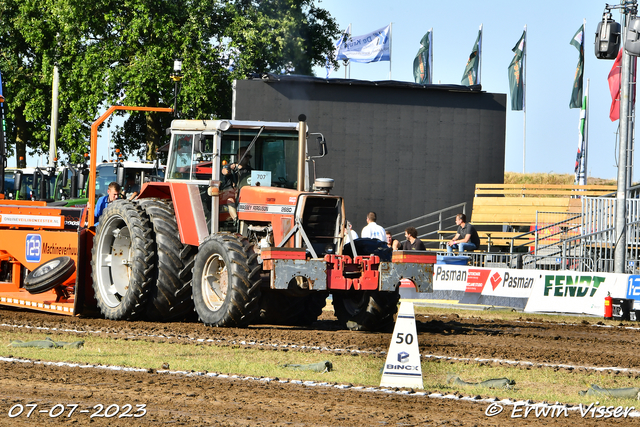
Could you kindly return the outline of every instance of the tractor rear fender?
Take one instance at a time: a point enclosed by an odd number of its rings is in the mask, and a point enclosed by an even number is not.
[[[181,242],[189,245],[198,246],[209,236],[204,209],[198,184],[194,184],[175,182],[150,182],[144,184],[138,198],[156,198],[172,200],[178,226]]]

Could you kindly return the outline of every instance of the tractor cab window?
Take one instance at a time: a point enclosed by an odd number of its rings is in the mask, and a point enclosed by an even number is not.
[[[141,184],[142,174],[149,173],[145,170],[126,168],[124,176],[124,181],[121,192],[123,197],[127,199],[135,196],[139,193],[141,188]]]
[[[55,201],[66,200],[71,197],[71,183],[73,179],[73,173],[70,169],[66,169],[66,168],[59,172],[55,182],[55,191],[53,196]],[[66,185],[63,186],[63,174],[67,174],[67,180]]]
[[[177,133],[173,135],[172,148],[173,152],[169,156],[169,163],[167,169],[168,179],[183,179],[187,180],[192,179],[192,173],[196,173],[194,167],[199,162],[194,154],[194,134],[183,134]]]
[[[296,188],[297,168],[298,134],[294,132],[264,130],[249,151],[242,162],[252,170],[271,172],[271,185],[288,188]],[[258,129],[232,129],[225,132],[222,138],[221,151],[220,155],[222,166],[238,163],[259,131]]]
[[[95,197],[98,198],[107,194],[108,187],[110,183],[116,181],[116,169],[113,163],[104,163],[97,166],[96,175],[96,186]]]

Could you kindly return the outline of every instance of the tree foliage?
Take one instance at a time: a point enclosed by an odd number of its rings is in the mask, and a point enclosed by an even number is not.
[[[289,73],[311,75],[313,66],[324,64],[325,58],[332,50],[332,41],[337,35],[337,25],[326,10],[316,7],[315,0],[99,0],[89,5],[78,0],[4,0],[0,5],[0,71],[3,77],[8,127],[9,153],[29,149],[30,153],[47,153],[49,143],[52,73],[55,64],[59,70],[60,78],[58,152],[68,153],[71,160],[78,161],[88,147],[90,125],[102,110],[113,104],[145,106],[174,106],[174,85],[171,77],[174,59],[183,60],[183,77],[177,103],[181,117],[199,119],[230,117],[233,81],[254,72]],[[132,113],[113,135],[114,143],[125,155],[152,158],[165,137],[163,132],[172,118],[167,114]]]

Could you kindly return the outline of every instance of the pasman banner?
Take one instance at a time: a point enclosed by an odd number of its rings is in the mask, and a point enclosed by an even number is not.
[[[608,76],[608,83],[611,95],[612,101],[610,109],[610,120],[615,121],[619,119],[619,107],[621,76],[621,64],[623,52],[623,48],[621,48],[618,53],[611,70]]]
[[[574,184],[579,185],[586,185],[586,153],[587,146],[586,146],[587,112],[587,101],[588,93],[586,93],[583,100],[581,110],[579,124],[579,140],[575,168],[575,179]]]
[[[348,39],[351,33],[351,23],[346,30],[342,34],[335,44],[334,55],[337,57],[341,47]],[[328,56],[327,55],[326,62],[326,78],[329,78],[330,74],[334,69],[332,65]]]

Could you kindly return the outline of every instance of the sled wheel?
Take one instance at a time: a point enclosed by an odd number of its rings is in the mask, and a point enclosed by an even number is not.
[[[260,276],[261,269],[252,246],[247,244],[246,239],[239,235],[224,233],[219,233],[210,236],[199,246],[194,265],[193,274],[193,298],[196,311],[201,321],[208,326],[245,326],[253,322],[257,317],[259,313],[260,285],[261,281]]]
[[[382,329],[392,323],[398,308],[399,294],[397,291],[392,292],[370,291],[337,291],[333,293],[333,302],[335,314],[339,322],[350,330],[361,331],[374,331]]]
[[[92,270],[93,286],[99,310],[105,318],[116,320],[130,320],[137,319],[143,314],[156,269],[155,245],[149,220],[138,205],[126,200],[117,200],[109,205],[100,218],[96,233],[92,250]]]
[[[40,265],[26,276],[24,283],[24,287],[30,294],[39,294],[48,291],[65,282],[75,272],[76,268],[74,260],[67,256],[61,256],[48,261]]]

